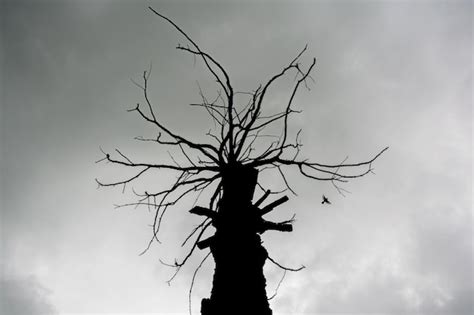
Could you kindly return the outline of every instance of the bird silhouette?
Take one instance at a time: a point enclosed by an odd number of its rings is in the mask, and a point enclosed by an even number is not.
[[[326,204],[331,204],[331,203],[325,195],[322,195],[323,200],[322,200],[321,204],[328,203]]]

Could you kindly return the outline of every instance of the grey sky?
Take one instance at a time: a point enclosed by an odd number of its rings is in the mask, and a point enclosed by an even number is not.
[[[145,158],[168,159],[167,151],[133,142],[133,136],[153,136],[153,130],[125,110],[142,100],[130,80],[153,64],[152,93],[160,118],[183,134],[200,139],[209,126],[204,114],[185,105],[198,99],[196,79],[210,95],[216,89],[198,61],[174,49],[178,43],[187,44],[179,34],[145,9],[149,4],[175,21],[227,68],[237,90],[252,90],[287,64],[306,43],[309,49],[304,61],[318,58],[310,91],[302,89],[295,105],[304,112],[291,120],[295,129],[302,128],[303,154],[312,160],[338,162],[348,155],[351,161],[363,160],[387,145],[391,148],[375,165],[375,174],[345,185],[352,193],[342,198],[330,184],[309,181],[288,170],[288,176],[297,194],[272,217],[283,220],[297,213],[294,233],[263,236],[269,253],[285,265],[308,267],[299,273],[289,274],[271,305],[275,314],[469,314],[473,313],[472,118],[472,1],[295,1],[291,2],[209,1],[3,1],[1,5],[1,91],[0,137],[2,307],[6,313],[57,314],[136,313],[187,313],[187,292],[193,270],[203,253],[199,253],[169,288],[165,282],[173,271],[158,263],[158,257],[170,261],[184,252],[178,246],[196,220],[187,214],[186,204],[170,213],[163,234],[164,245],[154,246],[147,255],[137,256],[149,239],[151,214],[144,209],[113,210],[113,204],[133,199],[131,191],[96,189],[94,178],[115,178],[123,171],[93,162],[101,157],[99,146],[112,150],[117,147]],[[208,263],[198,277],[192,309],[197,313],[200,299],[209,293],[213,265]],[[287,97],[291,80],[269,95],[268,110],[281,105]],[[267,266],[268,289],[271,295],[281,276],[280,270]],[[169,173],[146,182],[154,186],[165,185]],[[330,207],[319,206],[323,192],[334,202]],[[271,188],[276,178],[262,174]]]

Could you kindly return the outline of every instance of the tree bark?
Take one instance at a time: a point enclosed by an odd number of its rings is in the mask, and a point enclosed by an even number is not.
[[[258,170],[240,165],[226,168],[223,172],[223,195],[215,223],[216,231],[210,246],[215,262],[215,269],[210,299],[202,299],[201,315],[245,314],[266,315],[272,314],[266,295],[266,281],[263,271],[263,267],[268,256],[266,251],[257,232],[257,219],[260,215],[252,205],[252,200],[257,181]]]

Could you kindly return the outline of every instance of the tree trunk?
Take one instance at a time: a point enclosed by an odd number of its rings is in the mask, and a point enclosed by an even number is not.
[[[263,267],[267,258],[267,253],[256,230],[256,221],[258,214],[252,204],[253,195],[257,181],[258,171],[252,168],[241,166],[236,166],[227,168],[223,173],[223,195],[219,209],[218,216],[215,221],[216,232],[211,247],[211,251],[215,261],[215,271],[213,281],[213,286],[210,299],[202,299],[201,314],[206,315],[241,314],[271,315],[272,311],[269,306],[265,289],[266,281],[263,272]]]

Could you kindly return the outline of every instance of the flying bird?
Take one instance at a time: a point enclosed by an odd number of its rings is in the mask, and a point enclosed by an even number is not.
[[[331,203],[325,195],[322,195],[323,200],[322,200],[321,204],[328,203],[326,204],[331,204]]]

